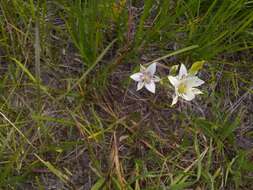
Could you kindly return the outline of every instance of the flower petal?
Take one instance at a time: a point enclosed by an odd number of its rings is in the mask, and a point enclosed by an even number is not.
[[[196,95],[201,94],[203,94],[203,92],[196,88],[192,88],[192,92]]]
[[[187,76],[187,70],[184,64],[181,64],[181,66],[179,72],[179,78],[180,80],[183,76]]]
[[[157,62],[153,63],[147,67],[146,71],[148,72],[153,76],[155,74],[156,70],[156,63]]]
[[[178,102],[178,95],[176,94],[174,95],[173,96],[173,100],[171,106],[172,106]]]
[[[155,93],[155,83],[152,79],[151,82],[147,83],[145,83],[145,85],[146,89],[153,93]]]
[[[195,95],[193,91],[191,90],[193,89],[189,89],[185,94],[181,94],[181,97],[186,100],[189,101],[193,100],[195,97]]]
[[[143,74],[139,72],[140,73],[136,73],[130,76],[130,78],[134,80],[135,81],[140,82],[138,81],[142,81],[142,78]]]
[[[139,81],[141,82],[138,82],[137,87],[137,91],[143,88],[145,83],[143,81]]]
[[[168,76],[168,78],[171,84],[176,87],[177,85],[178,87],[179,81],[177,78],[178,77]]]
[[[204,82],[204,81],[200,79],[196,76],[192,76],[194,77],[187,77],[186,82],[186,83],[188,87],[188,88],[197,87],[205,83]]]

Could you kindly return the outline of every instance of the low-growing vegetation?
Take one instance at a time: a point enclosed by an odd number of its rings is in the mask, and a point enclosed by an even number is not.
[[[253,184],[253,1],[249,0],[36,0],[0,0],[0,169],[0,189],[29,189],[50,190],[54,189],[97,190],[210,190],[251,190]],[[180,85],[176,82],[184,80],[184,75],[179,70],[185,66],[194,77],[195,85],[189,86],[190,79]],[[152,75],[142,75],[145,69],[155,63],[156,68],[152,70]],[[194,95],[183,95],[190,89]],[[136,78],[135,73],[144,78]],[[147,85],[151,80],[152,86]]]

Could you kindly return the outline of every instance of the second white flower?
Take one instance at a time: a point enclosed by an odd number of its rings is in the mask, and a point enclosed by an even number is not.
[[[134,81],[138,82],[137,87],[137,91],[141,89],[145,86],[146,89],[153,93],[155,93],[155,88],[156,90],[155,83],[155,82],[159,82],[160,78],[159,77],[154,75],[156,71],[156,63],[153,63],[146,68],[144,66],[140,65],[140,72],[134,74],[130,76]]]

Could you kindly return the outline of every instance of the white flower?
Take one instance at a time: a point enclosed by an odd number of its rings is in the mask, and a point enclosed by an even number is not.
[[[134,74],[129,77],[133,79],[133,80],[138,82],[137,87],[137,91],[141,89],[145,86],[146,89],[153,93],[155,93],[155,82],[159,82],[160,78],[154,75],[156,71],[156,63],[154,63],[145,68],[144,66],[140,65],[140,72]]]
[[[202,93],[199,89],[195,88],[203,84],[205,82],[197,77],[198,76],[188,74],[187,71],[187,70],[184,64],[181,64],[180,70],[178,75],[174,77],[175,76],[168,76],[168,78],[170,82],[175,88],[175,94],[173,97],[172,105],[176,104],[178,100],[178,97],[181,97],[186,100],[189,101],[193,100],[197,94],[202,94]]]

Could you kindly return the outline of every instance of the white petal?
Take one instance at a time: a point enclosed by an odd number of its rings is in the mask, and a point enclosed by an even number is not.
[[[152,75],[154,75],[156,71],[156,63],[157,62],[153,63],[147,67],[146,71],[148,72]]]
[[[137,91],[143,88],[145,83],[143,81],[139,81],[141,82],[138,82],[137,87]]]
[[[193,100],[195,97],[195,95],[193,91],[191,90],[193,89],[189,89],[185,94],[181,94],[181,97],[186,100],[189,101]]]
[[[181,66],[179,72],[179,78],[180,80],[183,76],[187,76],[187,70],[184,64],[181,64]]]
[[[130,76],[130,78],[134,80],[135,81],[140,82],[138,81],[142,81],[142,78],[143,74],[139,72],[140,73],[136,73]]]
[[[155,83],[152,79],[150,83],[145,83],[145,85],[146,89],[153,93],[155,93]]]
[[[196,76],[192,76],[194,77],[187,77],[186,81],[187,79],[186,83],[188,87],[188,88],[197,87],[205,83],[204,82],[204,81],[200,79]]]
[[[171,84],[176,87],[177,85],[178,87],[179,81],[177,78],[178,77],[168,76],[168,78]]]
[[[159,82],[161,80],[158,76],[154,76],[153,78],[154,82]]]
[[[173,100],[171,106],[172,106],[177,103],[178,99],[178,95],[176,94],[174,95],[173,96]]]
[[[196,88],[192,88],[192,92],[196,95],[201,94],[203,94],[203,92]]]

